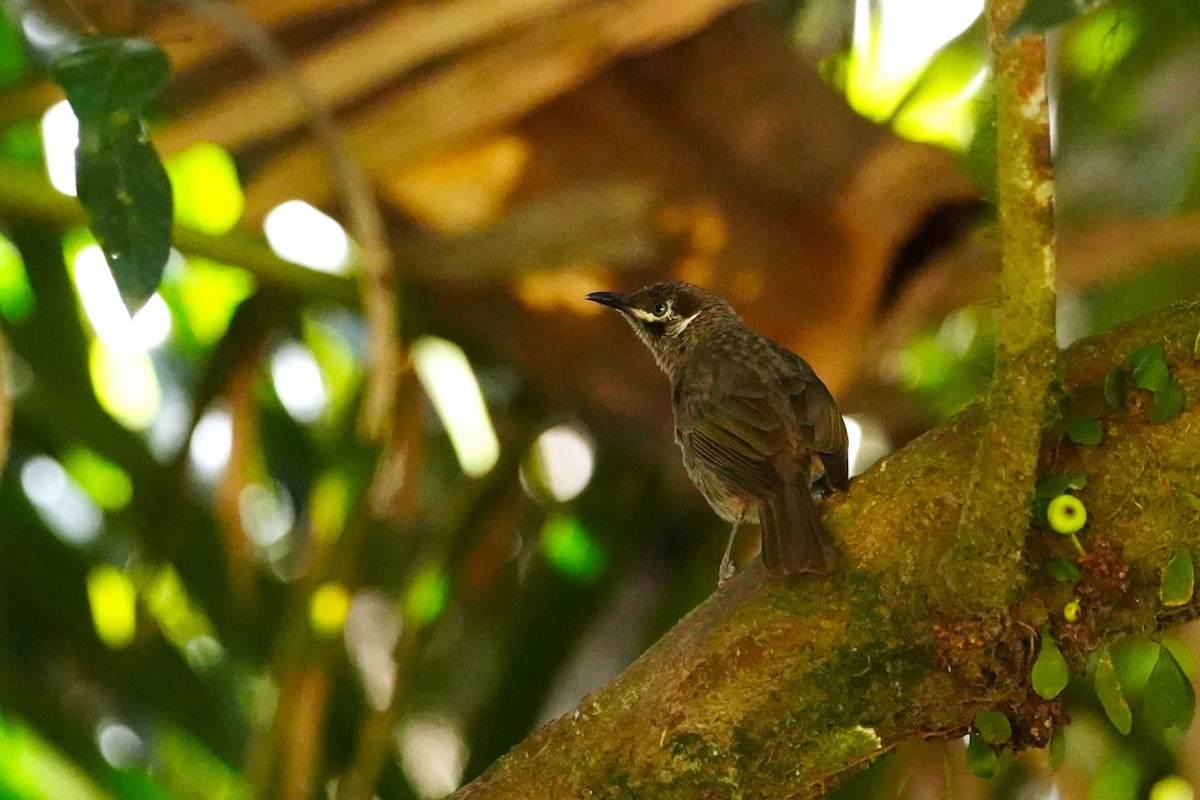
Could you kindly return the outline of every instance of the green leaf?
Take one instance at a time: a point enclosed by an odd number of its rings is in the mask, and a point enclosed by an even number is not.
[[[1148,361],[1161,361],[1165,362],[1165,350],[1162,344],[1150,343],[1141,346],[1130,352],[1127,357],[1128,361],[1136,368]]]
[[[1102,426],[1098,419],[1087,417],[1075,418],[1068,424],[1067,433],[1068,438],[1076,444],[1093,446],[1100,444],[1102,437]]]
[[[990,745],[980,736],[971,733],[966,753],[966,759],[968,767],[972,773],[981,778],[988,779],[994,777],[998,768],[998,757]]]
[[[49,68],[66,93],[80,124],[80,143],[76,153],[77,196],[88,214],[91,229],[103,250],[121,294],[132,314],[155,292],[170,252],[172,221],[172,196],[167,174],[150,141],[141,116],[146,105],[159,91],[169,76],[169,62],[159,47],[151,42],[102,37],[81,38],[77,46],[56,58]]]
[[[1051,771],[1056,771],[1064,763],[1066,755],[1066,744],[1065,727],[1059,726],[1054,729],[1048,748],[1048,760]]]
[[[1198,332],[1193,346],[1193,354],[1194,360],[1200,360],[1200,332]]]
[[[1191,601],[1194,590],[1194,568],[1192,555],[1189,548],[1185,546],[1177,549],[1171,557],[1163,571],[1160,592],[1160,599],[1165,607],[1176,607],[1186,605]]]
[[[1094,689],[1109,719],[1121,734],[1128,734],[1132,726],[1132,714],[1116,671],[1111,654],[1106,646],[1100,653],[1096,663],[1094,678]]]
[[[1185,395],[1183,387],[1177,382],[1172,379],[1163,390],[1155,392],[1154,397],[1148,417],[1151,422],[1157,424],[1162,424],[1178,416],[1183,410],[1185,406]]]
[[[974,727],[986,743],[993,745],[1000,745],[1009,740],[1012,735],[1011,723],[1002,712],[995,710],[985,710],[977,713],[974,718]]]
[[[1147,358],[1134,369],[1132,377],[1134,385],[1138,388],[1145,389],[1155,392],[1159,392],[1166,388],[1171,382],[1169,367],[1164,359]]]
[[[1078,580],[1081,574],[1079,568],[1074,564],[1065,558],[1060,556],[1056,556],[1046,561],[1043,565],[1048,574],[1056,580],[1062,582],[1069,582]]]
[[[1113,410],[1119,410],[1124,407],[1125,397],[1125,385],[1127,374],[1125,370],[1119,366],[1115,366],[1106,373],[1104,384],[1104,396],[1106,404]]]
[[[1045,476],[1037,484],[1035,488],[1035,496],[1048,499],[1052,499],[1067,492],[1067,490],[1078,490],[1087,487],[1087,474],[1082,472],[1072,474],[1056,473]]]
[[[1191,724],[1195,710],[1195,690],[1168,648],[1161,647],[1158,660],[1148,681],[1142,711],[1149,722],[1161,730],[1174,727],[1186,730]]]
[[[1135,704],[1141,698],[1151,674],[1159,658],[1160,643],[1141,636],[1126,636],[1111,646],[1109,650],[1123,693],[1130,704]]]
[[[1015,38],[1030,33],[1042,32],[1066,23],[1083,13],[1093,3],[1086,0],[1028,0],[1021,12],[1011,25],[1006,33],[1007,38]]]
[[[1040,637],[1041,645],[1031,673],[1031,681],[1035,692],[1045,699],[1052,699],[1058,696],[1067,685],[1069,674],[1067,664],[1056,644],[1048,632],[1043,632]]]

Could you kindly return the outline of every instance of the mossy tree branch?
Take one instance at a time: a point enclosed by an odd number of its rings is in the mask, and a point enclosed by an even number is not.
[[[1075,556],[1066,538],[1043,531],[1030,531],[1014,601],[1003,614],[981,621],[968,611],[953,616],[935,601],[940,577],[928,569],[958,545],[960,513],[970,481],[963,468],[988,420],[989,407],[978,405],[883,461],[827,505],[825,520],[840,542],[844,563],[830,577],[772,581],[756,566],[733,578],[613,682],[583,700],[575,712],[548,723],[453,797],[459,800],[602,797],[679,798],[714,797],[815,798],[852,771],[907,739],[960,736],[979,709],[1001,708],[1013,722],[1015,747],[1045,744],[1062,709],[1032,694],[1027,681],[1039,628],[1049,625],[1068,659],[1077,668],[1097,645],[1124,632],[1156,630],[1197,616],[1200,594],[1183,608],[1167,609],[1159,602],[1160,569],[1177,546],[1200,547],[1200,523],[1183,498],[1200,493],[1200,364],[1192,351],[1200,323],[1200,302],[1181,305],[1078,344],[1063,354],[1065,402],[1072,412],[1101,418],[1106,434],[1098,447],[1072,446],[1057,428],[1048,430],[1041,443],[1042,473],[1085,471],[1089,483],[1079,494],[1090,512],[1079,584],[1056,583],[1038,567],[1052,555]],[[1105,408],[1102,389],[1104,374],[1134,348],[1151,341],[1165,345],[1172,373],[1192,399],[1184,413],[1163,425],[1148,423],[1149,394],[1135,391],[1120,412]],[[1070,624],[1058,612],[1072,596],[1084,598],[1083,617]],[[961,592],[978,591],[973,576],[964,576]]]
[[[1024,4],[1024,0],[989,0],[986,7],[997,98],[997,192],[1002,259],[996,365],[988,398],[987,421],[979,433],[975,456],[964,463],[972,465],[972,481],[960,522],[961,532],[957,545],[939,567],[944,580],[936,592],[943,604],[984,615],[998,613],[1010,603],[1011,593],[1018,588],[1029,503],[1033,493],[1038,451],[1056,359],[1055,306],[1056,262],[1048,99],[1045,87],[1045,43],[1040,33],[1009,40],[1005,34]],[[969,575],[973,589],[964,593],[962,586]]]

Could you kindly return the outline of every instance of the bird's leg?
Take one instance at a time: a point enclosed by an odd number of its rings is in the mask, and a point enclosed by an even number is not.
[[[736,536],[740,523],[740,519],[733,523],[732,530],[723,557],[720,568],[718,580],[719,587],[734,574],[737,568],[732,559],[732,550]]]

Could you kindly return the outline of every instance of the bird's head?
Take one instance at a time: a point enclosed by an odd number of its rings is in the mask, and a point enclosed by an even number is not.
[[[589,300],[614,308],[626,319],[642,341],[649,347],[660,367],[670,375],[680,356],[724,323],[740,324],[740,319],[729,304],[715,295],[697,286],[683,282],[662,282],[645,287],[628,295],[612,292],[595,292],[588,295]]]

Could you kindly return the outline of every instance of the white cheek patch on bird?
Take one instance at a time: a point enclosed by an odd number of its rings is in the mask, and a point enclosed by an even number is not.
[[[688,317],[683,318],[669,323],[666,327],[666,334],[670,337],[675,337],[683,333],[686,329],[702,312],[698,311]]]
[[[663,318],[655,315],[651,312],[635,307],[629,309],[629,313],[634,317],[646,323],[663,322]]]

